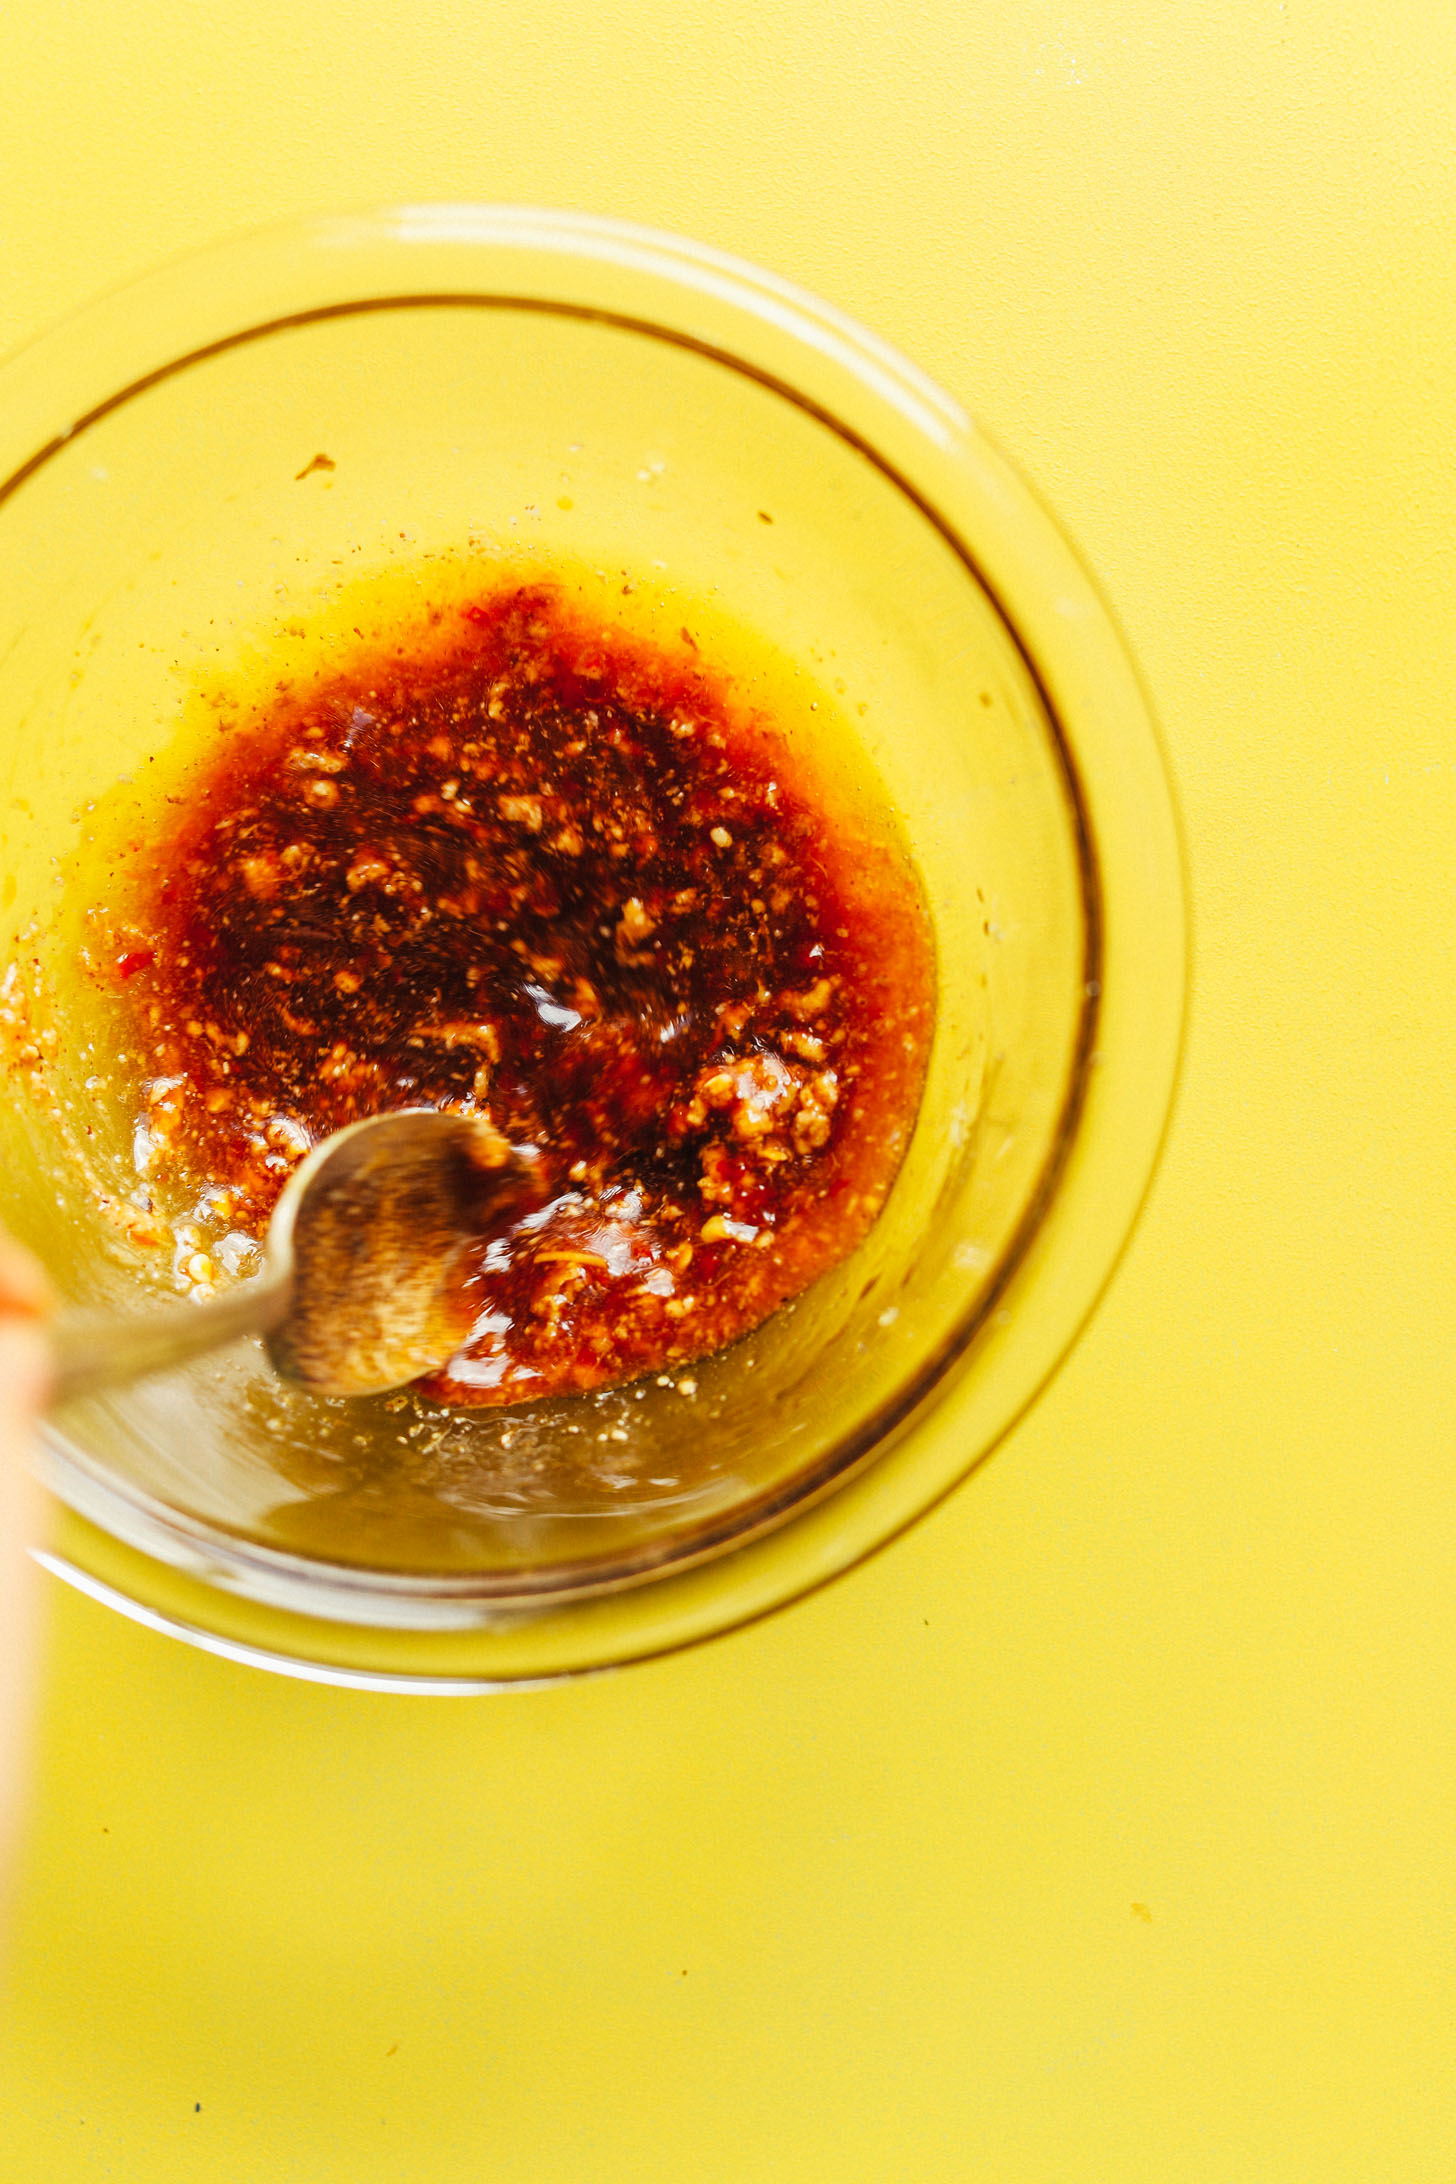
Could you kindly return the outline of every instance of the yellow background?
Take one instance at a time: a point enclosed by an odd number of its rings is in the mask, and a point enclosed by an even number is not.
[[[1429,0],[861,0],[837,6],[715,0],[24,0],[0,12],[0,346],[162,256],[266,218],[399,196],[515,198],[617,213],[722,244],[818,290],[903,347],[976,412],[1049,499],[1109,592],[1159,711],[1187,834],[1195,926],[1190,1044],[1170,1142],[1142,1225],[1096,1320],[1050,1391],[987,1467],[909,1537],[825,1594],[707,1649],[584,1684],[478,1701],[379,1699],[283,1683],[183,1650],[55,1588],[38,1797],[0,2066],[3,2183],[674,2183],[1447,2184],[1456,2171],[1456,1739],[1452,1446],[1456,552],[1456,16]]]

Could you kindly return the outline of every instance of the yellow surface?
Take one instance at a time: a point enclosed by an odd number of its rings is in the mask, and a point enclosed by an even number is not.
[[[1456,1742],[1451,1369],[1453,649],[1456,518],[1451,90],[1456,18],[1423,0],[1235,0],[1225,8],[1039,0],[725,9],[701,0],[484,8],[457,0],[156,0],[144,10],[76,0],[0,15],[0,341],[14,342],[92,290],[218,232],[304,208],[403,195],[517,197],[615,212],[699,234],[817,288],[911,352],[982,418],[1054,504],[1112,597],[1160,712],[1187,830],[1196,931],[1190,1045],[1171,1141],[1143,1224],[1095,1323],[1049,1393],[988,1466],[907,1539],[825,1594],[713,1647],[589,1683],[483,1701],[376,1699],[269,1681],[55,1596],[40,1785],[0,2080],[3,2184],[376,2182],[998,2183],[1447,2184],[1456,2167]]]

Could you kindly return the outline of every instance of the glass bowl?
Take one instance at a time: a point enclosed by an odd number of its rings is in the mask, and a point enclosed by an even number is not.
[[[7,958],[22,986],[41,962],[59,999],[48,1105],[16,1065],[2,1083],[0,1215],[49,1265],[63,1301],[134,1310],[149,1300],[72,1153],[76,1131],[115,1132],[95,1058],[116,1037],[66,971],[77,850],[90,810],[174,744],[210,677],[303,641],[378,573],[480,561],[589,567],[665,616],[745,631],[801,683],[817,758],[889,803],[917,864],[935,927],[938,1020],[918,1124],[888,1205],[859,1251],[751,1336],[697,1365],[692,1402],[652,1380],[597,1396],[438,1419],[432,1460],[399,1477],[397,1413],[275,1392],[257,1345],[65,1410],[46,1430],[45,1474],[65,1507],[51,1566],[133,1613],[240,1657],[360,1681],[462,1690],[580,1670],[660,1651],[757,1615],[845,1568],[924,1510],[994,1445],[1066,1351],[1117,1258],[1148,1182],[1169,1108],[1182,1020],[1184,919],[1176,829],[1147,706],[1106,608],[1046,513],[951,400],[887,347],[808,295],[716,252],[622,224],[515,208],[434,205],[307,223],[223,245],[91,305],[0,370],[0,792]]]

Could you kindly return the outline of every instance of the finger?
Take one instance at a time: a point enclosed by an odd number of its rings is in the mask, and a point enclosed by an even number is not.
[[[16,1438],[28,1430],[49,1394],[51,1375],[50,1349],[38,1320],[26,1317],[0,1321],[0,1426],[9,1427],[8,1438]]]
[[[10,1237],[0,1231],[0,1314],[11,1312],[34,1318],[46,1317],[50,1312],[52,1300],[46,1277],[35,1259]]]
[[[32,1317],[0,1318],[0,1925],[3,1929],[15,1843],[21,1821],[26,1775],[25,1757],[32,1717],[37,1608],[37,1575],[29,1550],[43,1533],[46,1505],[30,1466],[35,1414],[45,1395],[49,1377],[48,1348],[41,1325]],[[35,1297],[32,1284],[22,1293]]]

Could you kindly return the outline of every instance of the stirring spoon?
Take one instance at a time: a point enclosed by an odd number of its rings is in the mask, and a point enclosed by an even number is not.
[[[263,1334],[270,1363],[281,1376],[327,1396],[386,1392],[443,1365],[465,1339],[473,1312],[458,1281],[462,1251],[529,1180],[529,1164],[483,1118],[419,1109],[382,1115],[345,1127],[316,1146],[291,1176],[270,1218],[261,1276],[200,1306],[133,1319],[78,1321],[55,1329],[54,1403],[159,1372],[251,1333]]]

